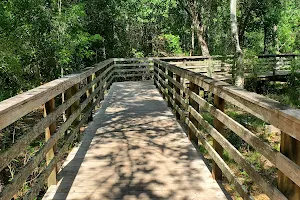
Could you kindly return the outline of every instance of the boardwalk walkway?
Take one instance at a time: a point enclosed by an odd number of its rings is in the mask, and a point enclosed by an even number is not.
[[[194,148],[177,122],[161,96],[151,80],[142,82],[132,82],[114,83],[100,110],[95,116],[93,121],[86,130],[81,145],[70,153],[59,175],[60,180],[57,186],[50,186],[44,199],[130,199],[178,199],[183,200],[192,199],[196,200],[227,199],[217,183],[211,178],[211,174],[203,161]]]

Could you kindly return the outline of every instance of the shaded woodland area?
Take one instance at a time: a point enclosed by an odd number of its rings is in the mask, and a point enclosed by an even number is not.
[[[235,53],[235,46],[232,40],[230,14],[230,0],[216,0],[212,1],[202,0],[110,0],[105,1],[91,0],[72,1],[68,0],[5,0],[0,2],[0,78],[0,101],[54,79],[91,65],[105,59],[115,57],[140,57],[186,55],[227,55]],[[263,54],[286,53],[299,53],[300,43],[300,3],[296,0],[267,0],[263,1],[253,0],[242,0],[237,2],[237,20],[239,41],[244,57]]]

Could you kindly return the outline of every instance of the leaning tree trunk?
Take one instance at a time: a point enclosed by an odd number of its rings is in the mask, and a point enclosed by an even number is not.
[[[230,5],[230,13],[231,25],[233,41],[235,45],[235,56],[236,60],[235,73],[235,85],[242,88],[244,87],[244,74],[243,57],[243,53],[240,47],[238,33],[238,29],[236,11],[236,0],[231,0]]]
[[[210,55],[207,43],[206,42],[204,36],[204,27],[203,25],[198,18],[199,17],[195,17],[193,21],[193,24],[195,28],[198,40],[198,44],[201,48],[202,55],[205,56],[210,56]]]

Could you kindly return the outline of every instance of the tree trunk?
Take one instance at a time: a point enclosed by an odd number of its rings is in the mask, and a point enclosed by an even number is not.
[[[208,51],[208,46],[205,40],[204,33],[204,26],[201,18],[201,14],[199,13],[197,4],[196,0],[186,0],[184,4],[184,0],[180,0],[180,2],[192,19],[192,24],[196,33],[198,40],[198,44],[201,49],[203,57],[204,56],[210,56],[209,49]]]
[[[191,43],[190,56],[194,55],[195,51],[195,32],[193,24],[191,26],[192,37],[191,38]]]
[[[201,48],[202,55],[205,56],[210,56],[210,55],[207,44],[204,38],[204,26],[203,26],[198,18],[199,17],[194,17],[193,22],[193,24],[195,28],[198,40],[198,44]]]
[[[235,45],[235,56],[236,60],[235,73],[235,85],[242,88],[244,87],[244,74],[243,57],[243,53],[240,47],[238,33],[238,29],[236,11],[236,0],[231,0],[230,5],[230,11],[231,25],[233,41]]]

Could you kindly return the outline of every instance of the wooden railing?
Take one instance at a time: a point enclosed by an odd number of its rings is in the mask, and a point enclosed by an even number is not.
[[[156,59],[170,63],[180,67],[184,69],[187,69],[210,77],[214,77],[223,80],[231,79],[231,75],[233,70],[234,62],[234,56],[229,55],[227,56],[192,56],[174,57],[156,58]],[[244,60],[246,77],[252,74],[256,74],[262,78],[280,76],[285,76],[289,74],[294,64],[295,60],[299,59],[299,55],[295,54],[273,54],[271,55],[262,55],[253,57],[245,58]],[[224,78],[220,77],[221,74]]]
[[[146,80],[153,79],[153,64],[151,60],[152,59],[144,58],[115,58],[114,61],[114,65],[115,67],[114,72],[114,77],[116,81],[135,80]]]
[[[230,73],[233,63],[233,58],[235,57],[228,55],[230,56],[209,56],[211,57],[203,56],[192,56],[174,57],[156,58],[162,61],[168,62],[175,65],[180,67],[186,69],[199,73],[210,76],[214,74],[222,75]]]
[[[171,108],[176,112],[176,117],[182,120],[189,128],[188,136],[198,149],[198,139],[202,146],[206,149],[213,161],[212,170],[212,174],[215,179],[222,180],[222,173],[233,185],[242,198],[247,199],[254,199],[240,181],[237,176],[224,160],[223,157],[224,150],[228,153],[230,158],[233,159],[237,166],[247,173],[254,183],[258,184],[260,190],[273,200],[278,199],[300,199],[300,127],[300,110],[292,109],[282,105],[277,102],[260,95],[243,90],[223,82],[214,80],[191,71],[181,68],[160,60],[154,58],[154,78],[155,84],[159,89]],[[276,127],[282,131],[281,135],[280,152],[274,149],[257,135],[227,115],[224,110],[225,104],[231,104]],[[225,126],[232,131],[272,163],[278,170],[278,187],[271,184],[258,172],[238,149],[226,139],[225,130]],[[204,93],[211,93],[215,102],[211,103],[204,98]],[[209,123],[204,116],[205,112],[209,114],[214,118],[213,124]],[[209,142],[208,137],[213,137],[213,145]],[[184,86],[186,81],[190,82],[189,87]]]
[[[88,121],[92,120],[92,113],[96,106],[104,97],[105,92],[114,81],[141,80],[148,80],[153,78],[156,85],[168,101],[169,105],[176,111],[176,117],[184,121],[189,128],[189,137],[196,144],[200,141],[214,161],[213,168],[213,176],[217,179],[221,179],[223,173],[244,199],[252,199],[247,190],[241,183],[233,171],[222,158],[225,149],[230,156],[260,187],[271,199],[286,199],[285,194],[289,199],[293,194],[295,199],[299,198],[300,174],[300,143],[300,111],[285,107],[278,103],[262,96],[239,89],[226,83],[217,81],[188,70],[180,68],[160,60],[151,58],[152,59],[110,59],[102,62],[80,73],[71,75],[58,79],[34,89],[11,98],[0,103],[0,131],[11,131],[10,127],[37,109],[43,108],[43,117],[35,120],[34,124],[28,124],[29,128],[19,137],[17,137],[9,147],[0,149],[0,172],[8,170],[8,166],[26,150],[34,141],[43,136],[44,140],[35,152],[22,167],[18,168],[1,192],[0,199],[9,199],[15,197],[26,181],[31,180],[30,189],[21,197],[25,199],[32,199],[36,197],[46,181],[48,186],[56,184],[57,180],[56,175],[59,169],[57,165],[68,151],[70,145],[74,139],[80,136],[80,128]],[[267,122],[282,130],[280,152],[275,150],[256,135],[224,113],[225,102],[230,103]],[[224,136],[225,125],[270,161],[278,170],[278,188],[272,185],[259,174],[244,157]],[[213,126],[201,115],[203,110],[215,118]],[[205,100],[202,93],[211,93],[214,98],[214,105]],[[212,146],[208,140],[202,130],[210,134],[214,139]],[[38,167],[39,175],[32,181],[30,177]],[[187,88],[185,82],[191,82]]]
[[[104,97],[104,93],[114,81],[135,80],[145,80],[152,79],[153,73],[153,66],[148,59],[108,59],[80,73],[67,76],[53,81],[34,89],[11,98],[4,101],[0,102],[0,131],[4,132],[7,130],[22,118],[26,118],[28,114],[42,107],[44,117],[39,119],[34,119],[35,124],[27,124],[27,131],[18,138],[7,148],[1,148],[0,155],[0,172],[7,170],[9,165],[25,151],[29,147],[31,143],[40,138],[43,132],[45,133],[44,142],[24,166],[21,166],[17,173],[13,174],[8,184],[6,184],[0,194],[0,199],[8,200],[14,197],[18,197],[17,193],[23,188],[24,183],[28,180],[32,181],[30,177],[37,168],[41,170],[39,174],[30,186],[32,188],[21,198],[28,199],[32,199],[36,198],[46,182],[48,186],[56,185],[57,181],[56,175],[58,171],[57,165],[65,155],[73,141],[80,136],[80,128],[88,121],[92,121],[92,113],[95,108]],[[56,147],[59,140],[60,142],[60,148]],[[40,165],[46,161],[45,167]]]

